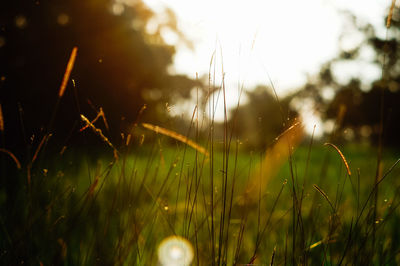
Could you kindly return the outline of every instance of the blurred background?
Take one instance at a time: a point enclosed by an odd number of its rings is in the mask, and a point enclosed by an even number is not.
[[[169,235],[182,235],[194,245],[196,265],[266,262],[276,257],[279,265],[291,257],[293,264],[347,263],[356,265],[400,263],[399,221],[400,187],[396,166],[400,144],[400,16],[398,6],[391,8],[392,1],[340,1],[326,0],[294,1],[250,1],[62,0],[16,0],[0,2],[0,262],[9,265],[156,265],[156,246]],[[77,54],[64,94],[59,91],[74,47]],[[391,12],[391,27],[387,30],[387,16]],[[323,142],[330,142],[333,149],[323,146]]]
[[[77,128],[81,125],[79,113],[93,118],[102,107],[109,123],[110,137],[116,142],[121,133],[136,121],[143,106],[147,107],[141,116],[142,120],[166,126],[173,116],[182,120],[190,120],[198,96],[203,98],[205,107],[211,101],[210,89],[216,96],[224,84],[228,113],[235,109],[240,98],[240,115],[235,120],[244,127],[237,132],[254,147],[269,141],[251,136],[250,132],[272,137],[282,131],[282,119],[299,116],[305,124],[308,134],[312,134],[315,125],[315,137],[330,134],[341,107],[346,111],[338,133],[347,140],[368,141],[376,139],[379,122],[379,88],[385,88],[385,144],[397,145],[399,109],[395,107],[399,99],[399,80],[400,70],[398,59],[399,13],[394,11],[392,25],[386,42],[385,18],[391,3],[372,1],[322,1],[271,3],[253,0],[244,5],[239,1],[228,2],[224,1],[208,2],[137,0],[89,1],[14,1],[1,3],[0,28],[0,97],[5,123],[5,137],[8,148],[15,149],[35,141],[49,126],[52,114],[57,118],[54,125],[55,139],[64,145],[78,140]],[[78,46],[78,55],[65,96],[55,109],[57,93],[71,51],[74,46]],[[207,115],[218,121],[224,120],[223,96],[213,102],[215,110]],[[387,56],[387,77],[382,78],[382,65],[385,52]],[[234,119],[229,113],[227,119]]]

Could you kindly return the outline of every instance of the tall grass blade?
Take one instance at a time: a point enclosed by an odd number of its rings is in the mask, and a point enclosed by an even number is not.
[[[63,94],[64,95],[67,85],[70,75],[74,66],[75,61],[77,54],[78,48],[75,46],[72,51],[65,71],[61,85],[59,89],[59,95],[58,93],[59,98],[62,98]]]

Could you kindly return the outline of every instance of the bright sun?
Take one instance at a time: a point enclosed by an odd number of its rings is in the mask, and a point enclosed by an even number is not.
[[[201,1],[179,0],[143,0],[146,4],[156,12],[161,14],[166,7],[170,8],[176,15],[178,19],[178,27],[193,44],[193,49],[177,41],[173,34],[166,32],[163,36],[166,41],[177,46],[177,53],[174,60],[174,71],[194,77],[197,72],[200,76],[208,74],[211,56],[215,50],[218,54],[217,63],[221,74],[222,64],[228,96],[227,102],[229,107],[236,105],[238,97],[238,87],[242,86],[246,89],[250,89],[257,85],[269,85],[271,80],[274,84],[278,94],[282,96],[302,85],[306,80],[308,75],[317,73],[320,65],[336,55],[340,46],[339,37],[346,27],[340,10],[350,9],[361,21],[365,21],[378,26],[388,4],[381,1],[316,0],[302,1],[293,0],[281,1],[272,1],[250,0],[246,1],[232,0],[205,0]],[[365,74],[351,66],[346,68],[346,72],[370,79],[374,79],[381,73],[372,67],[365,67]],[[217,119],[221,119],[223,112],[217,110]],[[128,2],[133,0],[114,0],[118,3]],[[351,40],[345,44],[350,45],[358,40]],[[116,6],[116,12],[121,11],[120,6]],[[315,122],[319,119],[309,119]],[[313,124],[307,128],[313,129]],[[337,74],[341,76],[340,69]]]

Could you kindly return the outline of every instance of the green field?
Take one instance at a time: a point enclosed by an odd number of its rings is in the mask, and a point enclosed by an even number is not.
[[[0,260],[5,264],[13,264],[18,261],[34,265],[60,264],[65,265],[157,265],[157,247],[163,239],[172,235],[178,235],[190,240],[194,250],[194,265],[257,263],[263,265],[304,264],[363,264],[371,261],[375,264],[396,264],[400,262],[399,195],[399,169],[391,167],[398,158],[398,151],[384,149],[378,179],[383,179],[374,191],[377,163],[377,148],[359,144],[338,145],[349,165],[350,177],[343,160],[335,149],[317,142],[305,141],[275,162],[268,162],[268,152],[249,151],[238,142],[232,142],[229,148],[217,142],[208,157],[181,143],[174,143],[161,135],[149,141],[120,148],[117,158],[109,147],[97,152],[86,152],[76,149],[68,149],[63,155],[43,156],[31,167],[31,181],[27,180],[28,165],[17,171],[10,168],[12,164],[8,161],[8,190],[1,189],[2,222]]]

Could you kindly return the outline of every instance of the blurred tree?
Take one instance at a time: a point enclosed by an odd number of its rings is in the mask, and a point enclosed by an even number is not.
[[[83,113],[90,119],[94,118],[102,106],[112,130],[106,134],[117,137],[126,125],[136,120],[139,111],[145,103],[148,107],[144,115],[153,119],[167,118],[165,104],[178,96],[188,97],[196,82],[184,76],[171,74],[169,70],[175,51],[174,47],[165,43],[162,33],[167,30],[187,42],[176,27],[176,19],[170,10],[166,11],[162,21],[141,0],[135,1],[92,0],[24,1],[1,1],[0,6],[0,99],[5,119],[6,140],[9,148],[25,146],[32,135],[41,135],[40,130],[46,131],[58,97],[58,90],[72,49],[75,45],[79,49],[75,65],[66,92],[59,105],[53,129],[54,137],[64,141],[70,133],[79,134],[77,129],[81,124],[79,114]],[[72,86],[72,78],[76,86]]]
[[[0,147],[10,149],[21,161],[23,169],[19,171],[4,153],[0,153],[0,213],[2,229],[0,235],[1,265],[16,265],[21,263],[31,265],[81,265],[111,265],[116,263],[114,248],[116,243],[115,236],[127,230],[122,225],[123,216],[113,214],[99,202],[95,202],[88,196],[82,205],[81,196],[75,196],[75,188],[87,190],[77,184],[71,193],[67,191],[71,185],[92,178],[90,173],[83,178],[77,175],[80,162],[87,159],[77,145],[73,145],[74,149],[65,152],[62,159],[49,153],[41,153],[42,157],[31,164],[33,155],[44,135],[52,132],[51,145],[47,145],[47,151],[52,148],[59,153],[61,146],[73,143],[98,144],[102,141],[88,129],[89,138],[84,138],[85,132],[78,132],[82,125],[80,113],[92,120],[102,107],[105,113],[110,131],[100,121],[95,123],[116,146],[120,133],[137,120],[139,111],[145,103],[148,107],[143,113],[144,119],[160,120],[168,118],[166,104],[179,97],[188,97],[196,82],[184,76],[172,74],[169,70],[176,49],[164,41],[163,32],[183,36],[176,27],[176,20],[168,9],[161,19],[141,1],[83,0],[14,0],[0,2],[0,102],[4,120],[5,131],[0,130]],[[73,46],[78,46],[78,55],[65,93],[56,108],[60,86]],[[110,229],[105,232],[101,222],[110,216]],[[106,202],[112,202],[115,186],[110,186]],[[81,206],[88,207],[88,214],[81,217]],[[79,255],[86,249],[84,256],[89,259],[81,261]],[[53,222],[61,216],[66,220]],[[53,116],[55,117],[53,125],[49,126]],[[97,150],[91,145],[89,151]],[[35,149],[29,153],[31,145]],[[96,259],[89,258],[91,253]],[[100,156],[96,154],[96,162]]]
[[[232,116],[230,123],[234,125],[232,128],[235,135],[239,136],[240,140],[248,147],[254,149],[265,149],[266,147],[274,142],[275,138],[279,136],[285,129],[285,124],[287,120],[297,117],[297,114],[289,105],[290,98],[283,99],[278,103],[275,97],[270,92],[270,88],[263,86],[259,86],[252,90],[246,92],[247,99],[247,103],[232,111]]]
[[[387,40],[382,33],[385,30],[381,29],[379,35],[372,25],[363,23],[350,14],[346,13],[350,23],[349,29],[343,35],[339,43],[341,50],[337,57],[325,63],[316,77],[310,78],[306,86],[297,93],[297,97],[309,97],[313,98],[317,108],[325,119],[335,119],[342,105],[346,107],[346,113],[340,127],[352,129],[357,139],[367,138],[376,143],[379,135],[381,117],[380,113],[381,107],[381,99],[383,94],[383,132],[384,144],[400,147],[400,126],[398,122],[400,118],[400,59],[400,14],[396,11],[393,15]],[[365,83],[366,76],[362,77],[357,74],[345,73],[350,78],[344,79],[337,74],[345,68],[360,73],[357,69],[361,70],[382,69],[385,63],[385,69],[381,70],[382,75],[368,84]],[[333,98],[323,96],[327,90],[334,91]],[[347,46],[342,44],[347,42]]]

